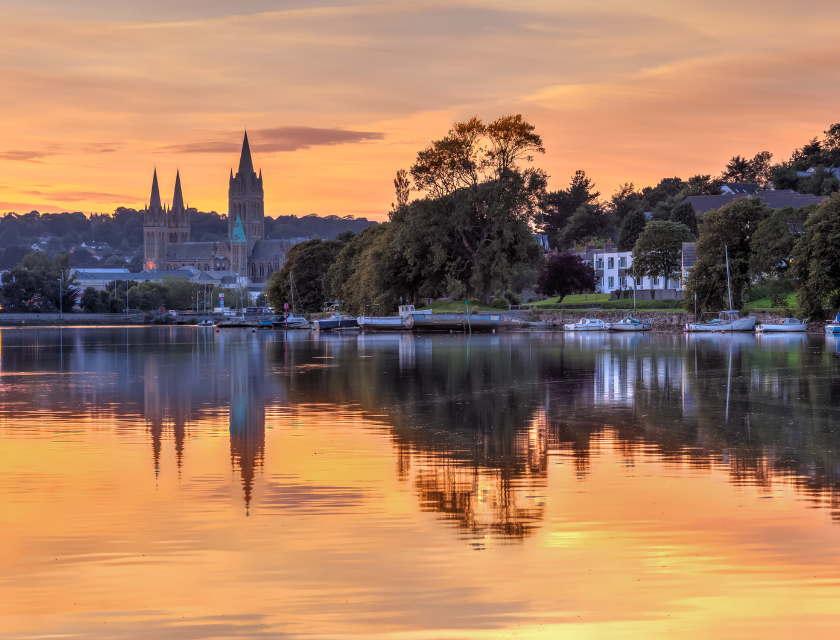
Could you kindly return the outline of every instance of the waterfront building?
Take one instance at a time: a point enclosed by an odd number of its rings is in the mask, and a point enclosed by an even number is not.
[[[655,277],[639,276],[634,278],[632,251],[620,251],[610,238],[605,244],[604,248],[598,250],[591,241],[586,244],[583,251],[576,253],[584,260],[590,262],[595,270],[597,289],[599,293],[614,294],[618,295],[625,292],[636,290],[638,298],[651,298],[650,290],[658,291],[653,295],[658,299],[667,298],[682,298],[683,286],[683,278],[670,279]]]

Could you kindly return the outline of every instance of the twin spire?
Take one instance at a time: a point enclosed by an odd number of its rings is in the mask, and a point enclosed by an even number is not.
[[[154,210],[163,208],[162,205],[157,176],[156,167],[153,176],[153,183],[149,205],[149,209]],[[179,170],[176,170],[176,181],[174,194],[172,202],[172,209],[185,209],[179,172]]]

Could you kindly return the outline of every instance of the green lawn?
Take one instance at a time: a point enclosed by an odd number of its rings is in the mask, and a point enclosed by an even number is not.
[[[596,298],[596,294],[581,294],[577,295],[573,295],[565,296],[562,301],[562,304],[590,304],[602,303],[610,300],[610,295],[606,294],[597,294],[597,301]],[[534,306],[555,305],[559,303],[559,297],[554,297],[542,301],[531,303]]]
[[[774,309],[769,298],[762,298],[757,300],[751,301],[745,305],[745,309]],[[795,292],[787,295],[787,304],[791,311],[795,311],[798,306]]]

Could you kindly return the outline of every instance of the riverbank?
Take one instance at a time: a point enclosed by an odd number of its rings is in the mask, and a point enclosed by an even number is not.
[[[145,313],[117,314],[67,313],[62,315],[57,313],[1,313],[0,318],[0,327],[7,326],[104,326],[145,324],[149,322]]]

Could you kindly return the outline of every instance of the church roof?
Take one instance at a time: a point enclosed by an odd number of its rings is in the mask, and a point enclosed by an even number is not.
[[[209,260],[212,258],[214,242],[190,242],[188,243],[173,243],[167,245],[167,252],[166,259],[175,261],[180,260],[197,260],[195,259]]]
[[[176,171],[176,178],[175,189],[172,204],[172,209],[184,209],[184,202],[181,185],[179,171]]]
[[[151,195],[149,205],[149,209],[157,209],[161,208],[161,202],[158,184],[158,181],[155,168],[153,178],[153,182]]]
[[[254,172],[253,164],[247,134],[247,130],[244,136],[238,172],[244,177],[250,177]]]
[[[257,240],[248,259],[266,259],[271,260],[278,259],[285,255],[291,247],[293,243],[286,239],[275,239],[271,240]]]
[[[247,242],[240,216],[237,213],[237,218],[234,227],[231,239],[231,242]]]

